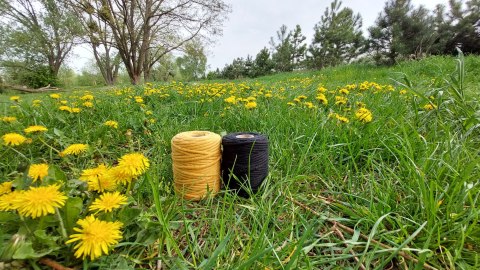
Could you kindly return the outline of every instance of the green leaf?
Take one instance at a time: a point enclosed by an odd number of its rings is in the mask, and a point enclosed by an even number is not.
[[[70,197],[66,202],[64,207],[63,210],[63,219],[68,235],[72,232],[79,215],[83,209],[83,201],[81,198],[75,197]]]

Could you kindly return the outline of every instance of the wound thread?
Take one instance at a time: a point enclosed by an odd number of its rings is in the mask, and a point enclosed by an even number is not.
[[[220,170],[221,148],[221,136],[217,134],[207,131],[190,131],[180,133],[174,136],[171,141],[172,153],[174,184],[175,192],[180,195],[185,199],[192,200],[199,200],[205,197],[209,193],[214,194],[218,192],[220,188]]]
[[[222,139],[222,145],[223,149],[222,158],[222,177],[224,185],[229,189],[237,190],[241,196],[247,196],[246,188],[250,187],[255,193],[268,174],[268,139],[264,136],[258,133],[248,132],[239,132],[225,135]]]

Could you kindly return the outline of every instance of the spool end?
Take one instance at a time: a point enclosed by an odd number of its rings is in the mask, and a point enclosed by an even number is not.
[[[254,135],[250,134],[238,134],[240,135],[236,135],[235,137],[241,139],[254,138]]]

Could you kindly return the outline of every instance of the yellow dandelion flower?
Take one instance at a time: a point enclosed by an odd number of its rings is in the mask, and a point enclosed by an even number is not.
[[[123,155],[119,160],[118,167],[122,169],[125,173],[131,175],[135,177],[140,175],[142,174],[149,168],[150,164],[148,158],[147,158],[141,153],[131,153],[129,154]]]
[[[27,138],[20,134],[16,133],[8,133],[4,135],[3,134],[2,139],[5,145],[16,146],[20,145],[26,142],[27,142]]]
[[[106,183],[107,184],[111,182],[116,184],[128,184],[136,177],[127,171],[123,168],[117,166],[115,167],[110,168],[105,176],[104,181],[111,181]],[[106,185],[102,185],[103,188]]]
[[[253,109],[257,107],[257,103],[253,101],[250,101],[245,104],[245,108],[249,109]]]
[[[55,93],[48,95],[51,97],[49,98],[55,99],[59,99],[60,98],[60,94]]]
[[[437,109],[437,106],[435,104],[429,103],[423,106],[424,110],[429,111],[436,109]]]
[[[0,195],[6,194],[12,192],[12,183],[14,182],[10,181],[6,181],[8,182],[1,183],[0,186]]]
[[[29,169],[28,174],[28,176],[32,178],[34,182],[38,180],[42,181],[47,175],[48,177],[48,172],[49,168],[48,164],[32,164]]]
[[[110,191],[115,189],[117,185],[116,181],[109,173],[109,168],[102,164],[95,168],[83,170],[81,175],[79,179],[88,182],[88,190],[103,192],[106,190]]]
[[[34,126],[30,126],[25,129],[24,128],[24,132],[28,134],[31,133],[38,133],[47,131],[49,130],[45,127],[40,125],[32,125]]]
[[[231,104],[236,104],[237,101],[235,96],[231,96],[223,100],[226,101],[224,102]]]
[[[73,113],[77,113],[81,112],[81,109],[79,108],[71,108],[71,111],[69,112]]]
[[[300,100],[300,101],[308,99],[307,98],[307,96],[303,95],[301,95],[296,98]]]
[[[106,126],[107,126],[117,129],[118,127],[118,122],[111,120],[107,121],[103,124]]]
[[[32,103],[33,106],[36,107],[40,106],[40,105],[42,102],[42,100],[40,100],[36,99],[38,100],[33,100]]]
[[[287,105],[290,106],[294,107],[295,105],[295,103],[291,102],[287,102]]]
[[[346,98],[342,96],[336,96],[335,99],[336,100],[335,105],[345,105],[347,102],[348,101],[347,98]]]
[[[341,94],[348,95],[350,92],[347,90],[349,89],[343,88],[339,90],[340,95]]]
[[[78,155],[85,152],[88,148],[88,145],[84,144],[72,144],[63,150],[60,154],[60,156],[73,155]]]
[[[122,204],[123,205],[127,204],[127,198],[125,195],[121,195],[118,191],[116,192],[111,192],[103,193],[100,197],[95,200],[89,208],[90,211],[95,211],[95,210],[99,211],[110,212],[114,209],[120,208]]]
[[[66,100],[62,100],[59,102],[63,105],[69,104],[68,103],[68,101]]]
[[[15,191],[7,193],[1,196],[0,197],[0,211],[5,211],[16,210],[16,206],[14,203],[15,200],[23,195],[24,191],[19,190],[15,190]]]
[[[373,117],[371,111],[365,108],[361,108],[356,111],[355,115],[361,122],[366,123],[371,122]]]
[[[91,108],[94,106],[92,102],[88,101],[87,101],[82,104],[84,107]]]
[[[53,185],[37,187],[32,187],[28,190],[23,192],[22,196],[18,196],[13,202],[14,207],[18,210],[19,214],[23,216],[29,216],[35,218],[55,213],[55,209],[60,207],[64,205],[67,198],[64,193],[59,191],[60,185]]]
[[[311,102],[305,102],[304,105],[308,108],[310,109],[315,108],[315,105]]]
[[[93,100],[94,98],[94,96],[89,94],[83,96],[79,99],[84,100]]]
[[[153,112],[149,110],[144,113],[147,115],[152,115],[153,113]]]
[[[60,105],[59,110],[64,111],[66,111],[71,112],[71,108],[68,106],[61,106]]]
[[[121,222],[110,222],[97,219],[92,215],[82,219],[78,220],[77,223],[81,228],[75,227],[74,229],[77,233],[70,235],[70,239],[66,242],[67,244],[79,241],[74,247],[75,251],[74,255],[78,258],[82,258],[84,259],[89,256],[92,261],[104,254],[108,254],[110,248],[118,243],[122,236],[120,229],[123,225]]]
[[[349,119],[346,117],[342,116],[338,114],[334,114],[333,116],[338,120],[343,123],[349,123]]]
[[[401,90],[399,92],[400,95],[404,95],[407,94],[407,90],[405,89]]]
[[[135,99],[136,103],[143,103],[144,101],[142,97],[140,96],[135,96]]]
[[[18,102],[20,100],[20,96],[11,96],[10,99],[12,101]]]
[[[318,101],[324,105],[328,105],[328,100],[324,94],[321,93],[317,95],[316,98]]]
[[[267,93],[263,96],[265,96],[265,98],[272,98],[273,97],[272,93]]]
[[[8,123],[12,123],[14,122],[18,120],[16,119],[18,118],[9,116],[5,116],[1,118],[2,122]]]

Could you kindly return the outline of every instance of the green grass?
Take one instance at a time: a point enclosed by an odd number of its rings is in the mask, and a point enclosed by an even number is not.
[[[82,170],[94,167],[103,162],[112,165],[123,154],[135,151],[144,153],[150,160],[151,168],[135,182],[129,195],[129,205],[109,217],[123,222],[123,239],[108,256],[83,262],[84,267],[121,269],[152,268],[162,265],[166,269],[372,269],[398,268],[421,269],[424,263],[436,268],[478,269],[480,265],[479,182],[479,130],[478,81],[480,57],[465,57],[465,74],[454,71],[460,66],[455,58],[433,57],[416,62],[405,62],[390,68],[365,65],[350,65],[313,72],[279,74],[250,80],[220,83],[157,84],[114,91],[94,90],[94,108],[83,108],[79,114],[58,111],[58,102],[43,94],[22,95],[18,104],[9,100],[9,95],[0,96],[0,116],[17,116],[18,122],[10,124],[1,123],[0,136],[9,132],[23,133],[25,127],[35,124],[47,126],[49,130],[30,144],[17,147],[0,146],[0,181],[13,180],[18,186],[29,181],[25,175],[30,164],[45,162],[55,167],[50,176],[64,184],[72,205],[76,203],[79,218],[88,215],[87,207],[98,195],[77,180]],[[220,134],[239,131],[256,131],[267,135],[270,142],[270,174],[257,194],[245,200],[223,190],[215,197],[198,202],[185,201],[174,195],[170,141],[175,134],[189,130],[209,130]],[[8,243],[15,234],[25,235],[24,242],[34,243],[28,253],[17,251],[17,259],[23,264],[42,268],[37,258],[45,256],[71,267],[82,265],[82,260],[73,257],[73,245],[65,245],[55,218],[46,215],[40,227],[39,220],[20,220],[14,212],[0,212],[0,235],[3,243]],[[72,143],[86,143],[91,147],[87,153],[78,157],[60,158],[54,149],[59,150]],[[257,95],[257,109],[246,110],[242,102],[230,106],[223,100],[232,95],[245,98]],[[354,117],[361,101],[373,112],[373,122],[364,124]],[[342,106],[334,105],[338,90],[349,84],[358,84],[348,95],[349,103]],[[82,107],[84,91],[61,93],[63,99]],[[329,104],[325,107],[315,100],[319,84],[328,89]],[[358,86],[364,81],[377,82],[380,90],[360,90]],[[349,117],[350,123],[343,123],[329,116],[330,112]],[[26,227],[45,232],[45,238],[18,229]],[[302,94],[308,99],[291,107],[286,104]],[[102,125],[107,119],[120,122],[117,130]],[[5,258],[7,248],[16,249],[12,245],[6,244],[0,249],[6,262],[11,264],[11,258]],[[439,108],[429,111],[422,109],[429,100]],[[73,208],[66,207],[60,211],[63,219]],[[40,107],[30,106],[35,98],[43,101]],[[137,104],[133,98],[143,96],[144,105]],[[408,254],[416,260],[404,259],[400,254]],[[46,239],[56,245],[39,244]],[[315,108],[309,108],[305,102],[312,102]],[[69,235],[73,225],[66,224]],[[269,90],[273,98],[264,97]],[[389,92],[388,83],[396,88]],[[353,229],[347,232],[342,225]],[[407,88],[407,95],[399,93]]]

